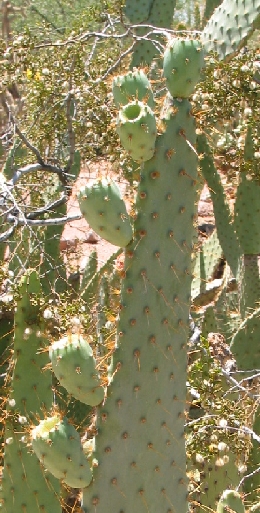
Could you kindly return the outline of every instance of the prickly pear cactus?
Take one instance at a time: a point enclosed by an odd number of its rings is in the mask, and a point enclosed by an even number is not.
[[[129,243],[125,251],[125,262],[120,314],[117,333],[117,346],[113,356],[113,371],[107,399],[98,414],[97,425],[98,432],[93,457],[97,462],[93,475],[93,482],[83,491],[83,503],[85,512],[106,511],[108,503],[111,511],[133,512],[136,508],[140,513],[150,511],[186,511],[187,489],[184,432],[186,386],[186,344],[187,340],[191,282],[191,261],[197,178],[197,158],[194,150],[195,138],[195,123],[191,113],[191,105],[186,98],[172,98],[169,94],[163,112],[164,131],[156,140],[154,157],[142,164],[139,187],[136,199],[136,215],[133,240]]]
[[[51,373],[44,369],[48,362],[48,356],[46,350],[49,344],[42,333],[42,327],[39,321],[39,299],[41,292],[40,282],[36,272],[29,270],[22,279],[19,287],[15,317],[13,374],[11,392],[7,404],[4,455],[4,465],[1,495],[1,510],[5,513],[15,513],[25,511],[29,513],[36,513],[42,511],[57,513],[62,513],[59,498],[59,482],[42,468],[30,445],[31,440],[29,435],[31,423],[35,423],[36,418],[44,418],[45,413],[51,409],[53,399]]]

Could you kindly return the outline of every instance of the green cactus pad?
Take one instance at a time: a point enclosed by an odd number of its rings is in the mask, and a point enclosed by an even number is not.
[[[223,251],[220,245],[216,229],[207,240],[206,240],[200,249],[196,256],[194,264],[192,288],[191,295],[192,293],[192,299],[198,298],[199,295],[209,290],[208,282],[211,282],[214,271],[219,264],[220,261],[223,256]]]
[[[242,179],[238,187],[234,213],[235,215],[234,224],[237,235],[244,254],[260,254],[260,182],[252,179],[248,179],[243,173]]]
[[[229,206],[227,202],[225,193],[220,176],[215,168],[213,156],[211,149],[207,141],[205,134],[201,134],[197,136],[197,150],[200,155],[200,165],[201,171],[207,183],[209,189],[214,210],[215,221],[219,240],[225,256],[234,276],[236,277],[239,266],[239,259],[241,254],[241,250],[233,224],[232,215]]]
[[[199,493],[196,498],[201,507],[195,510],[201,513],[205,513],[205,511],[212,512],[212,513],[216,511],[216,506],[227,483],[227,482],[232,486],[238,486],[241,479],[241,475],[238,469],[237,462],[237,455],[232,452],[227,445],[226,451],[221,453],[221,451],[214,457],[207,461],[206,459],[200,463],[195,462],[193,466],[197,467],[200,473],[200,480]],[[227,510],[226,513],[232,513],[231,511]]]
[[[137,100],[141,101],[145,103],[151,108],[153,108],[155,104],[153,97],[153,93],[151,87],[151,85],[145,73],[141,70],[135,70],[132,72],[130,72],[125,75],[115,77],[113,81],[113,88],[112,88],[115,104],[119,108],[123,105],[125,105],[132,101]]]
[[[93,352],[88,342],[82,336],[75,334],[71,335],[53,343],[49,351],[53,371],[60,383],[69,393],[82,402],[91,406],[95,406],[102,402],[104,398],[104,389],[101,385],[98,373],[96,370],[96,363],[93,356]]]
[[[80,288],[80,295],[82,300],[87,303],[93,301],[97,292],[98,281],[96,280],[95,286],[93,286],[93,281],[94,277],[97,272],[98,264],[98,257],[96,249],[94,249],[89,256],[84,269],[81,283]]]
[[[225,490],[222,495],[218,503],[217,508],[217,513],[225,513],[229,512],[236,513],[245,513],[245,508],[242,500],[240,495],[237,491],[233,490]]]
[[[65,484],[74,488],[82,488],[88,486],[92,479],[92,472],[89,463],[84,454],[80,439],[80,435],[71,424],[69,424],[66,418],[61,419],[57,416],[53,417],[49,417],[39,423],[32,431],[32,446],[35,453],[45,468],[58,479],[62,479]]]
[[[156,127],[156,122],[154,114],[150,107],[139,101],[135,101],[127,104],[119,111],[117,122],[117,129],[122,145],[128,152],[134,161],[141,162],[149,160],[153,157],[157,132]]]
[[[231,350],[235,357],[236,358],[239,369],[247,371],[247,370],[258,369],[260,368],[260,340],[259,336],[260,328],[260,309],[254,311],[252,315],[248,316],[241,324],[231,340]]]
[[[127,16],[131,23],[136,24],[138,24],[146,21],[149,16],[151,5],[152,5],[154,0],[139,0],[135,1],[131,0],[126,2],[125,10],[124,11],[126,16]]]
[[[112,382],[108,389],[108,397],[98,414],[98,435],[94,456],[100,464],[94,470],[93,482],[83,493],[83,506],[86,512],[106,511],[108,503],[110,511],[129,513],[135,511],[139,513],[175,511],[181,513],[187,512],[187,493],[184,428],[186,397],[186,375],[188,324],[190,300],[192,244],[194,229],[197,176],[197,157],[191,147],[195,144],[195,124],[191,112],[191,105],[187,100],[175,101],[171,99],[165,113],[165,132],[157,138],[155,156],[143,165],[137,197],[134,239],[127,247],[122,288],[120,315],[117,340],[118,346],[113,356],[114,370]]]
[[[117,246],[124,247],[132,240],[132,229],[129,216],[127,212],[125,203],[121,197],[119,189],[116,184],[111,180],[101,179],[89,186],[85,186],[79,191],[78,198],[80,209],[83,215],[89,224],[97,234],[112,244]]]
[[[135,29],[135,34],[141,38],[135,42],[135,44],[130,68],[149,65],[153,62],[152,67],[156,59],[160,59],[160,52],[159,50],[160,46],[165,44],[164,39],[162,34],[158,35],[158,34],[151,33],[151,28],[143,26]],[[141,20],[141,16],[139,19],[146,24],[154,27],[170,29],[172,26],[174,10],[176,5],[176,0],[154,0],[150,2],[149,9],[147,9],[145,18]],[[138,10],[140,9],[141,1],[139,0],[126,0],[126,5],[129,11]],[[132,20],[129,15],[129,19]]]
[[[240,314],[243,321],[248,316],[257,308],[259,307],[260,289],[259,266],[259,256],[256,254],[251,255],[245,254],[240,259],[239,273],[237,278],[238,284],[239,304]]]
[[[202,42],[207,51],[216,51],[220,59],[230,59],[245,43],[253,31],[260,17],[260,0],[224,0],[218,8],[214,12],[212,16],[202,32]]]
[[[244,154],[244,158],[246,162],[250,162],[250,161],[254,160],[255,147],[254,146],[254,140],[252,127],[249,125],[247,129],[246,137],[245,139]]]
[[[39,321],[40,315],[40,298],[42,293],[39,277],[35,270],[28,270],[21,280],[16,292],[16,307],[14,321],[13,373],[10,396],[7,401],[5,424],[4,465],[0,498],[3,513],[37,513],[41,512],[62,513],[59,498],[59,482],[48,473],[44,472],[36,456],[31,452],[29,433],[29,426],[37,418],[43,418],[46,411],[52,407],[53,394],[52,389],[52,376],[49,368],[45,368],[48,364],[48,342],[44,336],[43,329]]]
[[[163,69],[164,75],[166,79],[166,85],[170,93],[173,97],[188,98],[193,92],[195,86],[199,80],[201,71],[204,65],[204,54],[201,43],[197,40],[174,38],[169,43],[164,54]]]

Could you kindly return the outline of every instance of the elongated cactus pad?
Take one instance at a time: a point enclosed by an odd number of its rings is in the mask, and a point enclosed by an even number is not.
[[[32,431],[32,445],[36,455],[47,470],[57,478],[63,480],[65,484],[74,488],[81,488],[89,485],[92,479],[92,472],[89,463],[84,454],[80,439],[80,436],[73,426],[69,424],[66,418],[61,419],[57,416],[53,417],[49,417],[41,421]]]
[[[199,79],[201,71],[204,65],[204,54],[201,43],[197,40],[174,38],[169,43],[164,54],[163,70],[166,81],[167,87],[173,97],[177,97],[188,98],[192,93],[196,84]]]
[[[96,367],[96,363],[93,356],[93,352],[88,342],[81,335],[73,334],[52,344],[49,351],[52,364],[52,369],[60,383],[69,393],[82,402],[91,406],[94,406],[102,402],[104,398],[104,389],[101,384]]]
[[[157,134],[155,117],[153,112],[149,107],[142,102],[138,101],[127,103],[119,112],[117,122],[117,129],[122,145],[128,152],[134,161],[143,162],[151,159],[154,153],[156,136]]]
[[[232,352],[236,358],[238,365],[240,370],[250,370],[259,368],[260,356],[260,340],[259,336],[260,328],[260,309],[257,309],[242,322],[237,331],[234,335],[231,341],[231,348]]]
[[[131,102],[131,101],[138,100],[143,102],[151,108],[153,108],[155,104],[153,97],[153,94],[150,83],[145,73],[141,70],[135,70],[124,75],[115,77],[113,81],[113,86],[112,90],[115,103],[118,108]]]
[[[94,455],[98,462],[91,485],[84,490],[83,504],[86,512],[106,512],[108,503],[111,511],[129,513],[136,511],[143,513],[159,511],[165,513],[170,510],[185,513],[187,489],[184,432],[186,393],[186,343],[188,336],[191,277],[191,260],[197,177],[197,159],[192,147],[195,143],[195,125],[188,100],[168,100],[165,121],[165,132],[157,138],[155,156],[144,164],[136,204],[137,214],[134,239],[126,250],[125,276],[123,280],[120,317],[118,329],[118,348],[114,354],[114,374],[112,383],[108,388],[108,398],[98,415],[98,433]]]
[[[97,292],[98,281],[96,280],[95,286],[93,286],[93,278],[97,272],[98,262],[98,257],[96,249],[94,249],[89,256],[85,266],[80,287],[80,296],[84,302],[93,302],[94,299]],[[91,284],[92,281],[92,286]]]
[[[244,254],[260,254],[260,182],[250,179],[243,175],[237,190],[237,197],[235,205],[235,211],[234,226],[242,249]]]
[[[128,213],[127,212],[125,203],[121,197],[119,189],[115,182],[102,179],[89,186],[85,186],[79,191],[78,198],[80,209],[87,221],[96,233],[109,242],[117,246],[124,247],[129,243],[132,238],[132,229]]]
[[[17,292],[17,306],[15,314],[13,369],[12,391],[7,402],[7,417],[5,423],[4,467],[0,497],[1,498],[2,513],[38,513],[42,512],[61,513],[61,508],[59,498],[59,482],[41,467],[37,457],[31,450],[29,433],[31,424],[36,418],[43,418],[46,411],[52,407],[52,378],[50,370],[45,369],[48,362],[48,356],[46,350],[49,344],[43,334],[42,327],[39,321],[40,310],[39,305],[39,298],[41,294],[41,289],[39,277],[35,271],[29,270],[22,279]]]
[[[224,255],[235,277],[237,274],[239,266],[239,260],[242,250],[241,250],[233,224],[232,216],[225,194],[221,179],[215,167],[212,152],[206,138],[205,134],[201,134],[197,136],[197,150],[200,155],[200,165],[202,173],[208,185],[213,205],[216,225],[218,237],[223,250]]]

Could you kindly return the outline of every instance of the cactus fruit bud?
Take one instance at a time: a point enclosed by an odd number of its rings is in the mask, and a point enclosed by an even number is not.
[[[197,40],[174,38],[169,43],[165,51],[164,56],[163,69],[167,87],[172,97],[187,98],[192,94],[195,86],[199,80],[201,71],[204,66],[204,54],[201,43]]]
[[[117,122],[117,129],[122,145],[128,152],[134,161],[141,162],[149,160],[153,157],[157,132],[156,127],[156,122],[154,114],[150,107],[139,101],[135,101],[127,104],[119,111]]]
[[[80,439],[80,435],[71,424],[70,425],[65,417],[61,420],[58,415],[53,417],[49,417],[41,421],[32,431],[32,444],[34,451],[39,459],[44,465],[46,469],[50,472],[57,478],[63,480],[65,484],[74,488],[83,488],[89,485],[92,479],[92,472],[89,463],[84,454]]]
[[[49,353],[52,364],[53,372],[64,388],[77,399],[86,404],[93,406],[100,404],[104,398],[104,389],[101,384],[92,350],[88,342],[82,336],[73,334],[68,337],[65,337],[58,341],[53,343],[50,348]]]
[[[93,230],[104,239],[116,246],[125,247],[132,240],[132,229],[128,213],[127,212],[125,203],[121,197],[119,189],[115,182],[102,179],[89,186],[85,186],[79,191],[78,198],[80,209],[83,215]]]

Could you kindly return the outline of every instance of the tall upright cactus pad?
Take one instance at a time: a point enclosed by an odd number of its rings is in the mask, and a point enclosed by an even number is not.
[[[132,238],[132,229],[128,213],[127,214],[126,206],[122,198],[118,187],[114,181],[102,179],[91,185],[83,187],[78,194],[79,205],[82,213],[92,228],[107,241],[115,245],[124,247],[129,243]]]
[[[248,179],[243,172],[237,191],[235,206],[235,210],[234,227],[238,236],[239,242],[244,254],[260,254],[260,182],[254,179]]]
[[[37,458],[30,448],[30,425],[35,422],[37,418],[43,418],[45,414],[52,406],[52,381],[50,371],[44,370],[48,360],[48,355],[46,351],[48,344],[42,332],[42,327],[39,321],[39,297],[41,293],[41,286],[36,272],[29,270],[22,279],[18,292],[17,307],[15,315],[14,350],[14,366],[11,393],[7,405],[7,412],[4,453],[4,465],[1,495],[1,505],[3,513],[36,513],[42,511],[57,513],[61,512],[59,497],[59,482],[43,470]]]
[[[219,240],[222,247],[224,255],[235,277],[237,275],[239,267],[239,258],[242,253],[237,236],[234,230],[232,215],[226,199],[222,183],[219,175],[215,167],[212,153],[204,133],[197,136],[197,150],[200,156],[200,168],[209,188],[214,210],[215,220]]]
[[[60,252],[60,240],[65,226],[56,224],[47,226],[44,233],[45,238],[43,247],[44,253],[40,268],[40,272],[42,276],[42,286],[44,294],[47,295],[55,293],[60,294],[66,292],[68,285],[66,273],[66,269],[63,258]],[[80,163],[81,165],[80,153],[76,150],[74,157],[74,161],[70,171],[70,176],[74,181],[78,178],[80,171]],[[56,208],[55,213],[54,212],[55,217],[65,217],[67,213],[67,204],[66,202]],[[55,185],[51,187],[50,194],[56,193],[60,195],[62,189],[57,176]]]
[[[254,29],[260,18],[260,0],[224,0],[216,9],[202,32],[202,41],[207,51],[215,51],[221,59],[229,59],[244,45]]]
[[[98,416],[98,433],[94,455],[99,465],[94,469],[93,482],[82,494],[85,512],[106,512],[108,503],[110,511],[130,513],[135,510],[141,513],[156,511],[167,512],[171,511],[186,512],[187,491],[184,431],[186,393],[186,342],[188,337],[191,278],[191,260],[197,177],[197,158],[193,147],[195,143],[195,125],[188,100],[167,98],[164,118],[165,132],[157,138],[154,157],[143,164],[137,196],[133,241],[126,247],[117,347],[113,356],[114,372],[112,382],[108,389],[108,397]]]

